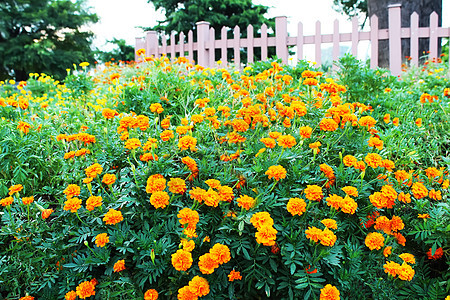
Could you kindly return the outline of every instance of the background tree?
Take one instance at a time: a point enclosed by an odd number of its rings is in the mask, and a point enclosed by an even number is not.
[[[1,0],[0,5],[0,79],[11,78],[18,80],[27,80],[29,72],[50,74],[60,79],[66,74],[66,69],[71,68],[73,63],[84,61],[93,62],[94,58],[91,48],[93,33],[83,30],[88,24],[98,22],[97,15],[89,12],[84,0]]]
[[[110,51],[101,51],[99,49],[96,53],[97,60],[101,62],[105,62],[113,60],[117,61],[133,61],[135,57],[134,51],[134,46],[127,45],[125,39],[118,39],[114,38],[113,40],[107,42],[108,44],[112,44],[116,47]]]
[[[429,27],[430,14],[434,11],[439,15],[439,27],[442,23],[442,0],[333,0],[335,5],[335,9],[340,12],[346,14],[350,17],[357,15],[363,14],[367,17],[371,17],[374,14],[378,16],[379,24],[379,29],[383,29],[388,28],[388,5],[398,3],[402,5],[401,10],[401,27],[410,27],[410,16],[413,12],[417,12],[419,15],[419,27]],[[389,67],[389,48],[388,41],[379,41],[379,65],[382,67]],[[410,55],[410,48],[409,39],[402,39],[402,56],[405,57]],[[429,50],[429,43],[428,39],[419,39],[419,56],[424,52]]]

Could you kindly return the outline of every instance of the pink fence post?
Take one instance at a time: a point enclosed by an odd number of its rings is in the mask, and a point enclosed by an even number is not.
[[[254,44],[254,32],[253,27],[250,23],[247,28],[247,64],[250,64],[254,62],[254,48],[253,50]]]
[[[226,65],[227,63],[227,29],[226,27],[222,27],[221,32],[221,60],[223,65]]]
[[[235,67],[238,69],[240,69],[240,28],[237,26],[235,26],[234,31],[234,43],[233,41],[234,47],[233,45],[234,51],[234,59]]]
[[[159,55],[159,45],[157,33],[156,31],[147,31],[146,34],[145,43],[146,43],[145,47],[147,55],[148,56],[153,55],[157,58]]]
[[[389,33],[389,61],[391,73],[395,76],[399,76],[401,73],[401,65],[402,61],[401,52],[401,4],[392,4],[388,6],[388,11],[389,17],[388,21]]]
[[[430,54],[429,59],[434,59],[438,57],[438,16],[436,12],[433,12],[430,16],[430,33],[429,46]]]
[[[418,66],[419,62],[419,15],[415,12],[413,12],[410,18],[411,37],[410,38],[410,49],[411,65]]]
[[[133,60],[138,61],[139,57],[136,52],[140,49],[143,48],[145,49],[145,42],[143,38],[135,38],[135,59]]]
[[[209,39],[209,27],[210,23],[205,21],[201,21],[196,23],[197,29],[197,42],[198,50],[197,48],[198,58],[198,64],[204,67],[208,67],[209,59],[209,49],[206,48],[206,45]]]
[[[355,15],[352,19],[352,45],[351,49],[352,53],[353,56],[357,57],[357,51],[359,39],[358,23],[358,19]]]
[[[267,29],[268,29],[266,24],[263,24],[261,28],[261,60],[263,61],[267,61],[268,42],[267,33]]]
[[[188,35],[188,58],[190,62],[193,62],[194,58],[193,54],[194,44],[193,35],[193,31],[191,30],[189,30]]]
[[[179,53],[180,57],[185,57],[184,48],[184,42],[185,36],[183,32],[181,32],[179,36]]]
[[[321,25],[320,21],[316,21],[316,26],[315,39],[315,61],[319,67],[321,64]]]
[[[210,28],[209,37],[209,66],[213,67],[215,64],[215,30],[214,28]]]
[[[336,19],[334,22],[333,41],[333,48],[332,52],[333,62],[337,61],[339,57],[340,51],[340,46],[339,42],[340,38],[339,29],[339,21]],[[337,65],[334,63],[333,64],[333,70],[337,70]]]
[[[288,54],[287,39],[288,35],[287,30],[287,17],[283,16],[280,16],[275,18],[275,36],[276,50],[276,54],[278,58],[281,58],[283,64],[287,64],[288,60]]]
[[[303,36],[303,25],[300,21],[298,24],[297,43],[297,60],[302,60],[303,58],[303,47],[304,43]]]
[[[170,36],[170,46],[171,60],[174,61],[175,59],[176,54],[175,53],[175,44],[176,46],[175,37],[175,32],[172,32]]]
[[[376,15],[372,15],[370,19],[370,23],[371,29],[370,33],[371,49],[371,53],[370,68],[375,70],[378,66],[378,18]]]

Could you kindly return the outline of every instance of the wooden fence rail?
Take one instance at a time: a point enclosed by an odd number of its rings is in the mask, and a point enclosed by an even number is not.
[[[419,62],[419,38],[429,38],[429,58],[438,58],[438,40],[442,37],[450,37],[450,28],[438,27],[438,15],[434,11],[430,16],[430,27],[419,27],[419,16],[415,11],[411,16],[410,28],[401,28],[401,4],[393,4],[388,7],[388,29],[378,29],[378,17],[374,15],[370,18],[371,31],[360,31],[357,17],[352,18],[352,33],[339,33],[339,20],[334,20],[334,29],[332,34],[321,34],[321,24],[318,20],[315,25],[315,35],[303,35],[303,24],[299,21],[297,36],[293,37],[289,36],[287,30],[287,17],[275,17],[275,37],[268,37],[268,26],[263,24],[260,29],[260,37],[254,37],[254,29],[252,25],[247,26],[247,38],[241,38],[240,29],[237,25],[233,31],[233,39],[227,39],[227,27],[222,27],[220,40],[215,40],[215,31],[208,22],[202,21],[197,23],[196,33],[197,41],[194,43],[194,34],[192,30],[188,32],[187,39],[183,33],[179,33],[179,42],[176,44],[176,33],[171,33],[168,46],[166,36],[161,36],[162,45],[159,45],[157,31],[147,31],[144,38],[136,38],[135,49],[145,48],[147,56],[153,55],[157,57],[163,54],[168,55],[172,58],[179,56],[185,56],[192,61],[196,50],[198,64],[207,67],[214,66],[216,62],[215,49],[220,49],[221,55],[220,59],[223,63],[227,63],[227,49],[233,49],[234,55],[234,63],[237,67],[241,66],[240,48],[247,48],[247,63],[254,63],[254,47],[261,47],[261,60],[267,61],[268,47],[275,47],[277,56],[286,64],[289,56],[288,47],[292,46],[296,47],[298,59],[304,58],[304,45],[311,44],[315,46],[315,60],[319,66],[322,62],[321,57],[321,46],[325,43],[332,43],[332,57],[333,61],[339,60],[340,42],[351,42],[351,54],[357,57],[358,45],[360,41],[370,41],[371,49],[370,66],[375,69],[378,65],[378,44],[380,40],[389,40],[389,53],[390,69],[393,75],[399,75],[401,71],[402,58],[401,49],[401,38],[410,39],[410,50],[411,64],[417,66]]]

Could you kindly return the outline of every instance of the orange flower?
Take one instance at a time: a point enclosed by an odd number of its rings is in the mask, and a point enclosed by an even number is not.
[[[64,159],[69,159],[74,158],[76,153],[74,152],[76,151],[71,151],[64,154]]]
[[[258,230],[264,226],[271,226],[275,223],[268,212],[256,212],[258,213],[254,213],[251,218],[250,221],[254,227],[258,229]]]
[[[286,173],[287,175],[286,169],[282,166],[279,165],[275,166],[270,166],[268,170],[264,173],[267,175],[268,175],[268,179],[270,179],[274,178],[274,180],[278,181],[281,179],[287,178],[286,177]],[[280,140],[281,139],[277,140],[280,141]]]
[[[303,126],[305,127],[300,127],[299,129],[299,133],[301,137],[307,139],[305,138],[310,138],[312,133],[312,128],[308,126]]]
[[[392,261],[390,261],[383,265],[383,266],[385,273],[386,273],[394,277],[396,277],[398,273],[401,266],[399,264]]]
[[[320,236],[320,242],[322,245],[332,247],[335,243],[337,238],[335,234],[330,230],[327,228],[325,228],[322,232]]]
[[[343,202],[343,198],[342,197],[335,194],[333,194],[326,198],[327,204],[327,205],[332,207],[337,210],[341,207],[341,203]]]
[[[396,216],[394,215],[391,220],[390,223],[391,230],[395,232],[400,230],[404,229],[404,224],[402,220],[399,216]]]
[[[282,135],[278,137],[277,141],[278,145],[284,148],[291,148],[296,145],[296,141],[294,137],[290,135]]]
[[[427,253],[428,259],[436,260],[441,258],[442,257],[444,253],[442,248],[440,247],[436,249],[433,255],[432,254],[432,249],[431,247]]]
[[[102,112],[102,116],[107,119],[112,119],[119,114],[118,113],[118,112],[114,110],[108,108],[104,108]]]
[[[169,203],[170,197],[167,192],[163,191],[156,191],[151,195],[150,200],[150,202],[156,209],[161,208],[165,208]]]
[[[0,200],[0,204],[5,207],[11,205],[13,203],[14,199],[13,197],[7,197],[5,198],[4,198]]]
[[[348,167],[352,166],[356,164],[357,160],[354,156],[350,155],[346,155],[343,159],[343,161],[344,165]]]
[[[276,144],[276,141],[274,139],[270,138],[261,138],[260,141],[263,142],[266,148],[274,148]]]
[[[35,298],[31,296],[24,296],[26,297],[22,297],[18,300],[34,300]]]
[[[146,191],[148,193],[153,193],[157,191],[163,191],[166,187],[166,180],[162,175],[158,174],[153,174],[155,175],[151,175],[147,180]]]
[[[86,204],[86,208],[89,212],[90,211],[94,210],[95,207],[98,207],[102,205],[102,197],[100,196],[91,196],[87,199]]]
[[[371,137],[368,141],[369,148],[370,147],[374,147],[378,149],[378,150],[382,150],[383,148],[383,141],[381,140],[377,137]]]
[[[186,190],[186,185],[184,180],[180,178],[171,178],[168,183],[169,191],[175,194],[183,194]]]
[[[319,124],[320,129],[324,131],[335,131],[338,127],[338,123],[337,123],[332,119],[324,118],[326,119],[322,119]]]
[[[316,154],[320,153],[320,149],[318,148],[322,145],[321,144],[318,140],[317,142],[311,143],[309,144],[309,148],[311,148],[315,154]]]
[[[358,192],[357,188],[350,186],[346,186],[342,188],[341,188],[348,196],[357,197],[358,197]]]
[[[347,195],[340,203],[340,207],[344,213],[353,214],[356,212],[357,206],[357,202],[355,201]]]
[[[399,124],[399,118],[394,118],[393,121],[393,125],[397,127]]]
[[[189,157],[183,157],[182,160],[183,163],[187,165],[189,169],[193,172],[198,171],[198,168],[196,163],[195,160]]]
[[[42,219],[46,219],[55,211],[52,209],[44,209],[42,212]]]
[[[337,224],[335,220],[331,219],[324,219],[320,222],[328,228],[335,229],[337,229]]]
[[[113,268],[114,272],[118,272],[122,271],[126,269],[125,266],[125,261],[123,260],[119,260],[114,264]]]
[[[242,276],[241,276],[239,271],[236,271],[232,270],[228,276],[230,282],[234,281],[235,280],[241,280],[242,278]]]
[[[430,216],[429,214],[428,214],[418,214],[418,218],[426,219],[431,217]]]
[[[406,263],[413,264],[417,263],[415,261],[415,259],[414,255],[413,255],[409,253],[403,253],[398,256]]]
[[[397,272],[399,277],[399,279],[404,280],[411,281],[413,278],[415,274],[415,272],[410,265],[406,264],[406,262],[404,262],[400,267]]]
[[[316,185],[307,185],[307,188],[304,190],[305,196],[308,200],[320,201],[323,197],[323,193],[321,187]]]
[[[428,191],[426,187],[421,183],[419,182],[417,182],[413,184],[411,190],[413,194],[413,196],[417,199],[421,199],[427,196],[428,195]]]
[[[198,298],[191,290],[189,286],[185,286],[181,288],[178,291],[177,299],[180,300],[197,300]]]
[[[94,164],[85,169],[86,176],[89,177],[95,178],[98,175],[103,171],[103,169],[101,165],[97,163]]]
[[[95,295],[95,285],[90,281],[85,281],[81,283],[76,287],[76,293],[79,298],[84,299],[92,296]]]
[[[300,216],[301,215],[306,211],[306,203],[303,199],[299,198],[290,198],[288,202],[287,207],[288,212],[292,214],[293,216],[298,215]]]
[[[384,256],[387,257],[392,254],[391,253],[392,247],[390,246],[388,246],[384,248],[383,253]]]
[[[28,133],[30,128],[32,127],[29,123],[21,121],[19,121],[17,126],[17,130],[18,129],[24,133],[26,134]]]
[[[196,151],[196,149],[197,139],[191,136],[187,135],[188,136],[184,136],[179,139],[178,146],[180,149],[181,150],[185,150],[189,149],[192,151]]]
[[[272,225],[264,225],[257,229],[259,230],[255,233],[256,241],[256,242],[264,245],[265,246],[271,246],[275,245],[277,230],[272,227]]]
[[[379,155],[375,153],[368,153],[365,158],[365,163],[366,161],[367,165],[375,169],[376,168],[382,165],[382,157]]]
[[[65,300],[75,300],[77,297],[77,295],[75,291],[70,291],[66,293],[65,296]]]
[[[110,185],[114,184],[116,180],[116,176],[113,174],[107,174],[109,173],[105,174],[104,175],[102,179],[102,183],[105,183],[106,185]]]
[[[320,165],[320,169],[325,175],[325,176],[331,180],[335,178],[334,172],[332,168],[326,164],[325,163]]]
[[[371,232],[366,236],[365,243],[367,247],[371,250],[375,250],[373,249],[380,250],[384,245],[384,239],[383,235],[377,232]]]
[[[109,238],[107,234],[108,233],[100,233],[102,234],[98,234],[95,239],[95,243],[97,247],[103,247],[109,242]]]
[[[164,110],[161,104],[159,103],[152,103],[150,106],[150,108],[151,112],[155,112],[159,114],[161,114]]]
[[[174,134],[172,130],[167,130],[163,131],[160,135],[161,140],[166,141],[171,140],[169,139],[174,138]]]
[[[308,228],[305,232],[307,238],[315,242],[318,242],[322,234],[322,230],[318,228],[314,227],[308,227]]]
[[[139,139],[135,138],[130,138],[132,139],[128,139],[125,143],[125,148],[131,150],[137,149],[137,148],[141,147],[141,143]]]
[[[159,295],[158,296],[158,292],[154,289],[150,289],[146,291],[144,295],[144,300],[157,300]]]
[[[409,194],[404,194],[402,191],[399,195],[398,193],[398,199],[400,202],[409,203],[411,202],[411,195]]]
[[[387,125],[390,121],[390,114],[385,114],[385,116],[383,118],[384,121]]]
[[[231,187],[225,186],[220,186],[218,189],[219,198],[223,201],[231,202],[234,198],[233,190]]]
[[[362,117],[361,117],[358,123],[362,126],[367,126],[368,128],[369,129],[374,126],[375,126],[376,122],[376,121],[373,117],[369,116],[364,116]]]
[[[10,196],[16,193],[19,193],[23,188],[24,187],[20,184],[16,185],[14,185],[9,188],[9,194]]]
[[[415,120],[415,123],[417,127],[421,127],[422,125],[422,120],[423,119],[419,118]]]
[[[80,191],[81,191],[79,186],[74,184],[70,184],[63,192],[65,194],[66,194],[67,199],[69,199],[73,197],[73,196],[77,196],[80,195]]]
[[[238,203],[238,207],[241,207],[247,210],[251,209],[255,204],[255,199],[251,197],[246,195],[242,195],[236,200]]]
[[[23,196],[22,201],[24,205],[28,205],[32,203],[33,203],[34,199],[34,197],[32,196],[30,197],[24,197]]]
[[[338,289],[336,287],[329,284],[328,284],[323,288],[321,289],[320,298],[320,300],[339,300],[340,298],[340,293]]]
[[[440,192],[440,190],[436,191],[433,189],[432,188],[429,192],[429,193],[428,197],[434,200],[442,200],[441,190]]]
[[[210,188],[210,189],[203,194],[202,199],[207,206],[213,207],[217,207],[221,199],[220,198],[218,193]]]
[[[109,210],[105,215],[103,219],[104,222],[108,225],[114,225],[122,221],[123,219],[122,213],[121,212],[114,209],[109,209]]]
[[[183,225],[188,224],[189,227],[195,227],[196,225],[199,221],[199,216],[198,212],[189,208],[184,208],[178,212],[177,216],[180,220],[178,221]]]
[[[203,274],[212,274],[217,267],[218,269],[219,264],[217,260],[215,259],[214,255],[210,253],[207,253],[199,257],[199,261],[198,265],[200,270]]]
[[[170,126],[170,117],[167,117],[161,121],[161,127],[164,129],[168,129]]]
[[[221,243],[216,243],[210,250],[210,252],[215,260],[219,263],[217,264],[223,264],[229,262],[231,258],[230,253],[228,246],[220,244]]]
[[[404,236],[400,233],[395,232],[391,234],[396,238],[397,243],[403,246],[405,246],[406,240]]]
[[[209,284],[207,280],[199,276],[195,276],[188,284],[190,291],[194,294],[199,297],[206,296],[210,291]]]
[[[69,210],[73,213],[77,212],[77,210],[81,208],[81,206],[82,200],[78,198],[74,197],[66,200],[65,203],[64,210],[68,211]]]

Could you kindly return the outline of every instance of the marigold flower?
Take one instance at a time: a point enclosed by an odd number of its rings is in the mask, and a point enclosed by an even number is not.
[[[360,126],[367,126],[368,128],[369,129],[374,126],[375,126],[376,122],[376,121],[373,117],[369,116],[364,116],[360,118],[358,123],[359,123]]]
[[[379,165],[387,170],[387,171],[392,172],[395,167],[395,163],[392,161],[387,159],[383,159],[381,165]]]
[[[139,139],[135,138],[130,138],[132,139],[129,139],[125,142],[125,146],[124,146],[126,149],[133,150],[138,148],[141,147],[141,143]]]
[[[325,176],[331,180],[335,178],[334,172],[332,168],[326,164],[324,163],[320,165],[320,169],[325,175]]]
[[[350,155],[346,155],[343,159],[343,161],[344,165],[348,167],[353,166],[356,164],[357,160],[354,156]]]
[[[320,242],[322,245],[332,247],[335,243],[337,238],[335,234],[330,230],[327,228],[325,228],[322,232],[320,236]]]
[[[185,136],[184,136],[179,139],[178,146],[180,149],[181,150],[185,150],[190,149],[191,151],[195,151],[196,149],[197,139],[191,136],[187,135]]]
[[[186,190],[186,185],[184,180],[180,178],[171,178],[167,184],[169,188],[169,191],[175,194],[183,194]]]
[[[162,175],[158,174],[153,174],[155,175],[151,175],[147,180],[146,191],[148,193],[153,193],[157,191],[163,191],[166,187],[166,180]]]
[[[396,216],[394,215],[391,220],[390,223],[391,230],[395,232],[400,230],[404,229],[404,224],[402,220],[399,216]]]
[[[436,249],[433,255],[432,254],[432,249],[431,247],[427,253],[428,259],[436,260],[441,258],[442,257],[444,253],[442,248],[440,247]]]
[[[404,194],[404,192],[400,192],[402,193],[398,194],[398,199],[400,202],[409,203],[411,202],[411,195],[409,194]]]
[[[164,208],[169,204],[170,197],[167,192],[163,191],[157,191],[153,192],[150,198],[150,202],[156,209],[161,208],[165,209]]]
[[[9,188],[9,193],[8,193],[10,196],[16,193],[19,193],[23,188],[24,187],[20,184],[16,185],[14,185]]]
[[[392,234],[396,239],[397,243],[403,246],[405,246],[406,242],[406,240],[404,236],[400,233],[396,232],[393,232]]]
[[[199,260],[198,265],[201,273],[206,274],[212,274],[217,267],[218,269],[219,264],[217,260],[215,259],[214,255],[210,253],[207,253],[199,257]]]
[[[174,134],[172,130],[167,130],[163,131],[160,135],[161,140],[166,141],[171,140],[169,139],[174,138]]]
[[[74,152],[76,151],[71,151],[64,154],[64,159],[69,159],[74,158],[76,153]]]
[[[103,171],[103,169],[101,165],[97,163],[94,164],[85,169],[86,176],[89,177],[95,178],[98,175]]]
[[[210,291],[209,284],[207,280],[199,276],[195,276],[189,283],[188,285],[192,293],[199,297],[206,296]]]
[[[308,126],[303,126],[305,127],[300,127],[299,129],[299,133],[301,137],[307,139],[305,138],[310,138],[312,133],[312,128]]]
[[[338,289],[336,287],[329,284],[328,284],[323,288],[321,289],[320,298],[320,300],[339,300],[340,298],[340,293]]]
[[[385,116],[383,118],[384,121],[387,125],[390,121],[390,114],[385,114]]]
[[[178,291],[177,299],[180,300],[197,300],[198,298],[191,290],[189,286],[185,286],[181,288]]]
[[[187,224],[190,226],[191,226],[195,227],[196,225],[199,221],[199,216],[198,212],[189,208],[183,208],[178,212],[177,216],[180,220],[179,219],[180,224],[184,225]]]
[[[29,123],[21,121],[19,121],[17,127],[17,129],[21,131],[26,134],[30,133],[29,132],[29,130],[32,126]]]
[[[305,230],[306,237],[311,240],[315,242],[318,242],[322,234],[322,230],[318,228],[314,227],[307,227],[309,228]]]
[[[68,211],[69,210],[73,213],[77,212],[77,210],[81,208],[81,206],[82,200],[78,198],[74,197],[66,200],[65,203],[64,210]]]
[[[264,173],[267,175],[268,175],[268,179],[270,179],[274,178],[274,180],[278,181],[281,179],[287,178],[286,177],[287,172],[286,170],[283,166],[279,165],[275,166],[270,166],[268,170]]]
[[[415,259],[414,255],[413,255],[409,253],[403,253],[398,256],[404,261],[404,262],[412,264],[415,264]]]
[[[256,239],[257,243],[263,244],[265,246],[273,246],[275,243],[276,238],[277,230],[270,225],[264,225],[259,228],[255,234]]]
[[[123,219],[122,213],[120,211],[113,209],[109,209],[109,210],[105,215],[103,219],[104,222],[108,225],[114,225],[122,221]]]
[[[223,201],[231,202],[234,198],[233,188],[226,186],[220,186],[218,189],[219,198]]]
[[[238,206],[243,208],[247,210],[251,209],[255,204],[255,199],[251,197],[246,195],[243,195],[236,199],[237,203],[238,201]]]
[[[210,249],[209,253],[211,253],[213,257],[219,264],[223,264],[229,262],[231,258],[230,253],[228,246],[220,244],[221,243],[217,243]]]
[[[392,261],[390,261],[383,265],[384,271],[386,273],[394,277],[396,277],[398,273],[401,266],[399,264]]]
[[[429,198],[430,198],[434,200],[442,200],[442,195],[440,190],[436,191],[433,189],[432,188],[429,192]]]
[[[399,127],[399,118],[394,118],[393,121],[393,125],[397,127],[398,125]]]
[[[123,260],[119,260],[114,264],[113,268],[114,272],[118,272],[122,271],[126,269],[125,266],[125,261]]]
[[[387,257],[392,254],[391,253],[392,247],[390,246],[388,246],[384,248],[383,253],[384,256]]]
[[[203,194],[202,199],[207,206],[213,207],[217,207],[221,199],[220,198],[218,193],[210,188],[210,189]]]
[[[337,224],[335,220],[331,219],[324,219],[320,222],[328,228],[335,229],[337,229]]]
[[[26,297],[22,297],[18,300],[32,300],[36,299],[32,296],[24,296]]]
[[[100,196],[91,196],[87,199],[86,204],[86,208],[89,212],[90,211],[94,210],[95,207],[98,207],[102,205],[102,197]]]
[[[144,295],[144,300],[157,300],[159,295],[157,291],[154,289],[150,289],[146,291]]]
[[[242,278],[242,276],[241,276],[239,271],[236,271],[232,270],[228,276],[229,279],[227,279],[231,282],[235,280],[241,280]]]
[[[102,116],[106,119],[112,119],[119,114],[118,113],[118,112],[114,110],[108,108],[104,108],[102,112]]]
[[[317,142],[311,143],[309,144],[309,148],[311,148],[315,154],[316,154],[320,153],[320,149],[318,148],[322,145],[321,144],[318,140]]]
[[[44,209],[41,214],[42,218],[43,219],[47,219],[54,211],[53,209]]]
[[[300,216],[301,215],[306,211],[306,203],[303,199],[299,198],[290,198],[288,202],[287,207],[288,212],[292,214],[293,216],[298,215]]]
[[[261,138],[260,141],[263,142],[266,148],[270,148],[270,149],[275,147],[276,145],[276,140],[275,140],[271,138]]]
[[[426,219],[431,217],[430,216],[429,214],[428,214],[418,214],[418,218]]]
[[[254,213],[251,218],[250,221],[254,227],[258,229],[258,230],[264,226],[271,226],[275,223],[268,212],[256,212],[258,213]]]
[[[391,223],[389,219],[385,216],[381,216],[376,219],[374,228],[377,230],[381,230],[387,234],[391,234]]]
[[[371,232],[366,236],[365,243],[367,247],[371,250],[375,250],[373,249],[380,250],[384,245],[384,239],[383,235],[377,232]]]
[[[371,137],[368,141],[368,142],[369,147],[374,147],[378,149],[378,150],[382,150],[383,148],[383,141],[377,137]]]
[[[73,196],[77,196],[80,195],[81,190],[79,186],[74,184],[70,184],[63,192],[65,194],[67,199],[69,199],[73,197]]]
[[[109,173],[105,174],[104,175],[102,179],[102,183],[105,183],[106,185],[110,185],[114,184],[116,180],[116,176],[113,174],[107,174]]]
[[[412,186],[411,190],[413,194],[413,196],[417,199],[421,199],[427,196],[428,195],[428,191],[426,187],[421,183],[419,182],[415,182]]]
[[[189,240],[183,239],[182,238],[181,243],[183,247],[183,250],[190,252],[195,248],[195,244],[194,240]]]
[[[92,296],[95,295],[95,286],[92,282],[88,281],[85,281],[81,283],[76,287],[76,292],[77,296],[81,299],[84,299]]]
[[[375,153],[368,153],[365,158],[365,163],[366,161],[367,165],[375,169],[376,168],[382,165],[382,157],[379,155]]]
[[[417,127],[421,127],[422,125],[422,118],[417,118],[415,121],[415,123]]]
[[[277,140],[278,145],[284,148],[291,148],[296,145],[296,141],[294,137],[290,135],[280,135]]]
[[[323,192],[320,186],[314,185],[307,185],[307,189],[306,187],[304,191],[305,195],[305,196],[308,200],[319,201],[323,198]]]
[[[77,297],[77,295],[75,291],[70,291],[66,293],[65,296],[65,300],[75,300]]]
[[[341,188],[348,196],[357,197],[358,197],[358,192],[357,188],[356,188],[352,186],[346,186],[342,188]]]
[[[32,196],[30,197],[24,197],[23,196],[22,201],[24,205],[28,205],[32,203],[33,203],[34,199],[34,197]]]
[[[333,131],[337,130],[337,129],[339,125],[332,119],[325,118],[320,121],[319,126],[322,131]]]
[[[413,278],[415,274],[415,272],[413,268],[405,262],[404,262],[397,271],[397,273],[399,277],[399,279],[404,280],[411,281]]]

